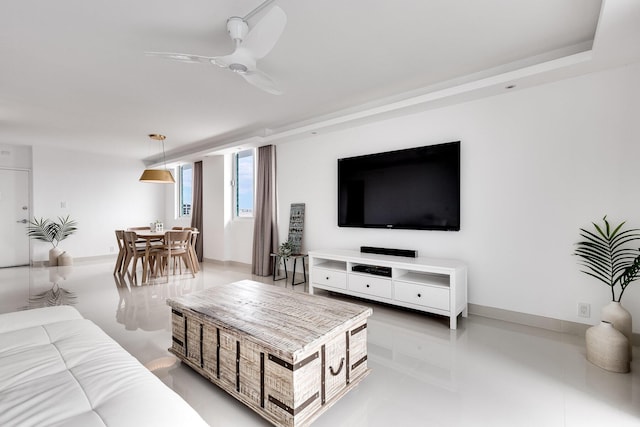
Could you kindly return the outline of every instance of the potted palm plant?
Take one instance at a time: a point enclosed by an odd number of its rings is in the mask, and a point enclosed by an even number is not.
[[[610,287],[612,301],[602,309],[601,320],[606,323],[611,323],[615,329],[621,332],[628,339],[629,358],[631,354],[632,322],[630,313],[620,304],[625,291],[629,285],[640,277],[640,229],[631,229],[623,230],[624,222],[614,227],[610,224],[605,214],[602,225],[593,223],[595,230],[591,231],[581,228],[580,233],[582,240],[577,243],[574,254],[580,258],[579,264],[583,267],[581,271]],[[587,340],[587,353],[589,354],[589,340]]]
[[[62,252],[58,247],[58,244],[74,233],[77,229],[77,222],[72,220],[68,214],[65,218],[58,217],[58,222],[43,218],[34,218],[27,227],[27,232],[28,236],[34,239],[51,243],[52,247],[49,251],[49,266],[58,266],[58,258]]]

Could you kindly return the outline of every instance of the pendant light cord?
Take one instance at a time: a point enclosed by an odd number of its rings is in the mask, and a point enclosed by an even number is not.
[[[165,146],[164,141],[164,137],[162,140],[162,146],[163,156],[164,166],[165,170],[169,170],[167,168],[166,161]]]

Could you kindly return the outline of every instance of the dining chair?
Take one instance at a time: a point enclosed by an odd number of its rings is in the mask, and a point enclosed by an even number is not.
[[[124,238],[126,253],[123,270],[128,272],[133,282],[137,282],[137,268],[138,260],[142,258],[142,283],[146,283],[148,274],[150,269],[149,249],[147,243],[143,246],[139,244],[137,235],[135,231],[124,231]],[[133,263],[130,274],[128,270],[128,267],[133,259]]]
[[[124,262],[126,255],[126,251],[124,237],[124,230],[115,230],[116,239],[117,239],[118,250],[118,254],[116,262],[113,273],[114,275],[117,273],[122,273],[123,269]]]
[[[180,258],[191,272],[192,275],[195,279],[195,272],[190,253],[191,238],[192,232],[188,230],[170,230],[165,233],[164,244],[158,247],[153,249],[154,255],[159,258],[157,265],[160,269],[160,274],[168,278],[172,263],[173,265],[173,273],[174,275],[178,264],[182,275],[182,264],[177,262]]]
[[[194,267],[194,272],[199,272],[200,267],[197,256],[196,251],[196,244],[199,233],[198,228],[194,227],[185,227],[184,230],[188,230],[192,231],[191,238],[191,244],[189,250],[189,254],[191,258],[193,267]]]

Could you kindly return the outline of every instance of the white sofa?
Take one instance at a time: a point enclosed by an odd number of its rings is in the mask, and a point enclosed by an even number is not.
[[[0,314],[0,426],[77,426],[81,427],[104,426],[207,426],[197,412],[91,321],[83,318],[75,308],[68,306],[58,306],[4,314]]]

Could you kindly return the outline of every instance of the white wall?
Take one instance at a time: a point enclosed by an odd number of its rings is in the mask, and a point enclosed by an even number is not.
[[[357,249],[362,245],[417,249],[422,256],[463,259],[469,266],[469,302],[477,304],[571,321],[594,323],[599,320],[599,312],[610,296],[609,288],[580,273],[573,252],[573,245],[578,239],[578,229],[607,214],[612,221],[628,220],[628,225],[640,228],[640,204],[637,198],[637,184],[640,180],[640,127],[638,119],[640,92],[640,64],[511,92],[498,96],[397,118],[281,144],[277,147],[280,217],[280,241],[286,240],[289,204],[299,202],[306,203],[304,245],[307,250],[337,248]],[[445,142],[461,140],[461,232],[353,229],[337,227],[337,158]],[[640,319],[640,283],[634,283],[627,290],[622,304]],[[592,303],[592,318],[586,320],[577,316],[577,302]],[[635,322],[634,331],[640,331],[640,322]]]
[[[241,263],[248,264],[252,263],[253,234],[254,226],[254,220],[247,218],[236,218],[229,223],[228,231],[229,235],[226,242],[230,242],[230,260],[236,261]]]
[[[233,218],[232,193],[231,183],[232,179],[232,155],[218,156],[206,157],[203,162],[203,244],[204,258],[220,261],[232,261],[251,264],[253,235],[253,219],[239,218]]]
[[[164,195],[164,212],[162,216],[163,220],[162,220],[164,229],[167,230],[175,226],[184,227],[191,227],[191,216],[183,217],[178,217],[179,193],[179,189],[178,185],[166,184],[158,184],[162,186]],[[179,181],[179,168],[170,169],[177,184]]]
[[[158,218],[162,219],[164,200],[162,186],[158,184],[139,183],[138,179],[144,167],[143,163],[137,160],[43,147],[33,147],[33,197],[34,203],[32,212],[34,216],[53,218],[69,215],[78,222],[78,231],[60,244],[61,249],[70,252],[73,257],[86,257],[113,254],[111,248],[117,249],[114,230],[134,226],[143,226]],[[48,259],[49,244],[35,241],[32,245],[32,261],[40,261]],[[61,203],[66,203],[66,208],[61,207]]]
[[[32,152],[30,146],[22,146],[6,144],[0,144],[0,168],[21,169],[25,169],[30,170],[32,167]]]
[[[214,156],[212,157],[206,157],[203,161],[203,248],[204,258],[223,261],[228,259],[228,255],[225,251],[225,226],[226,222],[225,213],[224,189],[225,185],[224,164],[224,156]]]

